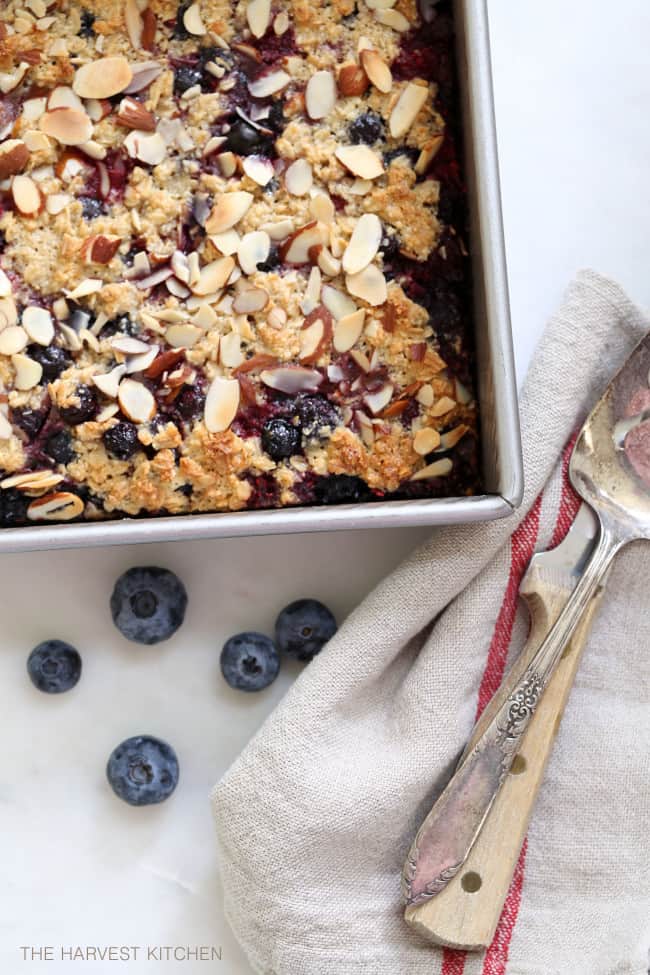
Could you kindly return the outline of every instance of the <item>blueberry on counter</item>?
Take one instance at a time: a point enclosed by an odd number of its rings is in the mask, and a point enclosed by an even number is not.
[[[279,654],[272,640],[263,634],[252,632],[245,632],[230,637],[223,646],[220,660],[222,673],[227,683],[235,689],[251,692],[259,691],[271,684],[278,675],[280,664]]]
[[[135,642],[150,645],[169,639],[181,625],[184,619],[188,600],[185,588],[176,575],[168,570],[155,567],[135,567],[128,570],[118,578],[110,600],[110,604],[113,621],[124,637]]]
[[[106,772],[109,783],[117,796],[131,805],[140,806],[159,803],[167,799],[175,790],[179,777],[179,764],[175,751],[169,744],[155,737],[143,735],[127,739],[117,746],[110,755],[107,765]]]
[[[27,663],[27,671],[32,682],[37,689],[45,693],[56,694],[67,691],[76,685],[81,675],[82,663],[80,655],[76,649],[67,643],[56,639],[51,639],[38,644],[29,655]]]
[[[313,599],[301,599],[290,604],[282,610],[277,619],[275,628],[276,642],[279,650],[301,661],[308,661],[318,654],[324,645],[337,632],[337,623],[331,611],[322,603]]]

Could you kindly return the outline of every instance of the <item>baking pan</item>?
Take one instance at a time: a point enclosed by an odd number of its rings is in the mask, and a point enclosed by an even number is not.
[[[393,501],[335,506],[205,514],[27,527],[0,530],[0,552],[6,552],[116,544],[302,532],[435,525],[492,520],[506,516],[522,501],[523,479],[517,400],[502,225],[486,0],[456,0],[455,10],[458,45],[458,64],[465,131],[465,173],[468,184],[470,216],[470,245],[473,261],[477,368],[485,494],[473,497]]]

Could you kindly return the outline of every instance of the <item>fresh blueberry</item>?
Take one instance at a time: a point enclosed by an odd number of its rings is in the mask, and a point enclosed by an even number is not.
[[[93,28],[96,17],[88,10],[84,8],[81,12],[81,26],[77,36],[85,38],[95,37],[95,32]]]
[[[301,422],[303,437],[308,441],[321,440],[329,431],[330,435],[340,422],[340,415],[335,406],[322,396],[317,395],[313,396],[299,396],[296,401],[296,409]]]
[[[42,366],[43,372],[43,378],[47,381],[53,381],[67,368],[71,365],[71,360],[63,349],[57,346],[52,345],[45,347],[37,344],[29,345],[26,351],[27,355],[36,361]]]
[[[8,528],[14,527],[25,524],[27,517],[26,513],[29,501],[23,494],[16,489],[0,490],[0,526]]]
[[[102,326],[101,333],[101,337],[105,338],[119,333],[134,337],[139,334],[139,328],[136,322],[127,314],[121,314],[108,321]]]
[[[262,430],[261,440],[263,449],[273,460],[278,461],[289,457],[299,452],[301,439],[300,430],[288,421],[280,418],[274,418],[266,422]]]
[[[59,411],[63,419],[70,425],[77,425],[91,420],[96,414],[98,407],[97,394],[88,385],[80,384],[76,387],[75,396],[77,402],[64,407],[60,407]]]
[[[192,420],[202,414],[205,402],[205,394],[203,390],[196,385],[184,387],[182,392],[175,401],[175,406],[177,411],[184,420]]]
[[[176,95],[181,95],[186,91],[198,84],[200,85],[203,77],[201,68],[196,65],[181,65],[174,70],[174,91]]]
[[[72,444],[72,439],[68,430],[60,430],[49,437],[46,442],[44,449],[46,454],[59,464],[68,464],[74,459],[75,453]]]
[[[268,154],[273,143],[272,139],[243,119],[237,118],[232,124],[228,133],[225,147],[237,154],[245,156],[256,153]]]
[[[28,658],[27,665],[28,674],[35,687],[42,692],[54,694],[67,691],[76,685],[81,675],[82,663],[81,657],[77,650],[68,643],[55,639],[42,642],[33,649]]]
[[[369,500],[371,496],[367,484],[360,478],[347,475],[328,475],[320,479],[315,486],[315,495],[320,504],[356,503]]]
[[[105,431],[102,438],[105,446],[108,452],[120,460],[128,460],[139,447],[138,432],[136,425],[127,421],[121,421]]]
[[[278,674],[280,665],[279,655],[273,641],[265,635],[254,632],[245,632],[230,637],[223,646],[220,659],[222,673],[227,683],[235,689],[251,692],[262,690],[274,681]]]
[[[18,426],[32,439],[36,437],[40,431],[47,417],[47,411],[24,408],[12,410],[11,415],[11,421]]]
[[[80,196],[79,199],[82,204],[82,213],[85,220],[92,220],[104,214],[104,206],[102,201],[94,197]]]
[[[350,125],[348,130],[350,141],[355,144],[362,143],[372,145],[382,138],[384,133],[384,124],[382,118],[375,113],[368,111],[358,116]]]
[[[308,661],[318,654],[324,645],[337,632],[337,623],[331,611],[322,603],[313,599],[301,599],[290,604],[282,610],[276,621],[275,630],[276,642],[279,650],[302,661]]]
[[[110,604],[113,621],[124,637],[135,642],[152,645],[170,638],[180,626],[184,619],[188,601],[185,587],[175,574],[165,569],[154,567],[134,567],[122,574],[116,582],[111,598]]]
[[[159,803],[167,799],[176,788],[179,777],[179,763],[174,749],[167,743],[153,736],[141,735],[125,740],[114,749],[109,758],[106,770],[108,781],[116,795],[130,805],[141,806]]]

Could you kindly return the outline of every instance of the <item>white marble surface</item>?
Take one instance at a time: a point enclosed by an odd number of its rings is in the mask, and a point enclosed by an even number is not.
[[[116,972],[116,962],[78,963],[61,960],[60,946],[213,946],[222,950],[221,962],[130,961],[121,970],[137,972],[251,974],[223,919],[207,794],[294,677],[287,669],[269,691],[252,699],[232,693],[219,679],[218,652],[224,637],[244,627],[268,629],[278,608],[292,598],[313,593],[331,604],[341,618],[426,532],[417,530],[209,542],[4,557],[0,593],[0,707],[5,745],[0,774],[0,971],[8,973]],[[648,263],[650,138],[646,109],[650,100],[650,62],[647,56],[650,10],[647,0],[524,0],[490,0],[507,246],[518,366],[522,375],[546,318],[557,305],[566,282],[580,266],[590,265],[617,277],[639,303],[650,304]],[[160,649],[137,648],[121,640],[110,622],[107,601],[114,579],[124,568],[137,563],[156,563],[176,570],[189,588],[188,620],[178,636]],[[113,798],[104,781],[105,758],[119,739],[143,731],[169,739],[179,752],[183,778],[174,799],[158,809],[132,810]],[[71,640],[84,654],[84,678],[71,694],[47,699],[29,686],[24,670],[27,652],[41,639],[53,636]],[[20,946],[52,946],[53,961],[23,961]]]

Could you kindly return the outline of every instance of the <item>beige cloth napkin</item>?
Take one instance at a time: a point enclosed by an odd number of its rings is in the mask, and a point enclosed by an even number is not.
[[[582,662],[495,942],[484,956],[443,951],[422,942],[403,922],[399,882],[403,860],[419,823],[450,773],[483,703],[526,638],[525,613],[512,598],[512,576],[533,552],[557,540],[571,504],[558,467],[563,448],[614,371],[650,325],[614,284],[585,271],[570,288],[562,309],[549,324],[529,374],[521,401],[527,488],[521,511],[507,521],[438,530],[361,604],[322,653],[309,666],[212,793],[227,915],[256,972],[274,975],[645,975],[650,939],[650,544],[634,545],[619,557]]]

